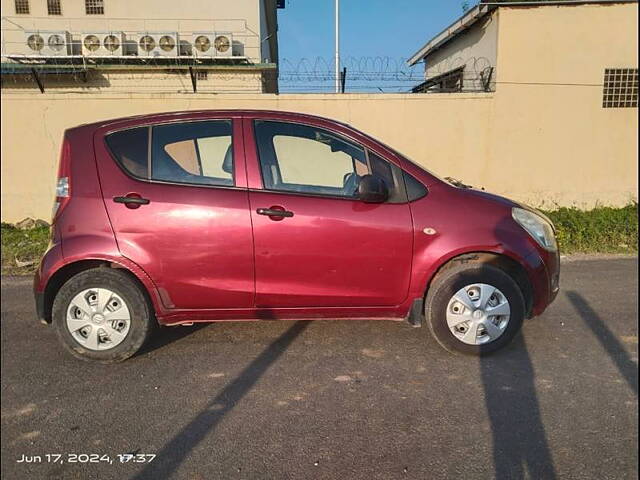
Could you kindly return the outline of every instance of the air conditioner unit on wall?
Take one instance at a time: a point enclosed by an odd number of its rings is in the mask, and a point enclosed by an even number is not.
[[[25,31],[25,41],[30,55],[55,56],[65,56],[70,55],[71,45],[71,34],[67,31]]]
[[[215,52],[215,57],[233,57],[233,37],[231,33],[221,32],[216,32],[213,41],[213,45]]]
[[[81,34],[81,38],[82,54],[85,56],[123,56],[123,46],[125,43],[125,38],[123,32],[86,32]]]
[[[200,57],[214,57],[216,51],[214,46],[215,38],[215,32],[194,32],[191,39],[193,56]]]
[[[136,39],[138,56],[143,57],[154,57],[163,56],[174,57],[179,55],[178,51],[179,39],[177,32],[145,32],[137,34]]]

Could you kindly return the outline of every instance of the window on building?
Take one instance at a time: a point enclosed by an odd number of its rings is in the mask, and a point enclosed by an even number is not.
[[[412,89],[412,93],[443,92],[457,92],[462,91],[463,87],[464,73],[464,66],[460,67],[444,73],[430,78],[413,88]]]
[[[85,9],[87,15],[100,15],[104,14],[104,0],[85,0]]]
[[[197,70],[196,75],[197,80],[207,80],[208,78],[208,72],[206,71],[198,71]]]
[[[603,108],[613,108],[638,107],[638,68],[620,68],[618,69],[605,69],[604,75],[603,94]]]
[[[51,15],[62,15],[61,5],[61,1],[59,0],[47,0],[47,4],[48,14]]]
[[[29,5],[29,1],[27,0],[15,0],[15,8],[16,14],[29,14],[30,12]]]

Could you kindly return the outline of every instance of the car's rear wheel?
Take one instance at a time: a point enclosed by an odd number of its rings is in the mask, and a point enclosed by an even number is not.
[[[506,272],[492,265],[484,263],[463,263],[446,269],[437,275],[429,289],[425,304],[425,317],[430,330],[437,341],[446,349],[453,352],[480,355],[491,353],[508,344],[520,330],[525,314],[525,302],[521,291],[515,280]]]
[[[54,300],[52,313],[54,326],[62,343],[69,352],[78,358],[106,363],[120,362],[132,356],[140,349],[151,333],[155,321],[149,305],[141,289],[126,273],[111,268],[98,268],[82,272],[69,279],[59,290]]]

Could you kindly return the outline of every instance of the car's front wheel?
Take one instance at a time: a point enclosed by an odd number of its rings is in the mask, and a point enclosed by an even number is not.
[[[148,303],[141,289],[126,273],[111,268],[96,268],[79,273],[67,281],[59,290],[54,300],[52,314],[54,326],[61,342],[69,352],[78,358],[106,363],[120,362],[134,355],[146,341],[152,330],[155,321]]]
[[[436,276],[429,289],[425,304],[425,317],[430,330],[437,341],[446,349],[450,351],[479,355],[487,354],[496,351],[510,342],[520,329],[525,315],[525,302],[519,286],[509,274],[497,267],[486,263],[462,263],[446,269]]]

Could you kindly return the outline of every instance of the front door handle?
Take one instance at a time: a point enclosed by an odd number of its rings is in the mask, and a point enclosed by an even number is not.
[[[150,199],[143,198],[137,194],[130,194],[126,196],[118,196],[113,198],[114,203],[120,203],[124,204],[129,208],[138,208],[142,205],[146,205],[150,203]]]
[[[275,220],[281,220],[286,217],[289,218],[294,216],[293,212],[285,210],[282,206],[273,206],[268,208],[259,208],[256,210],[257,214],[262,215],[269,216],[270,219]]]

